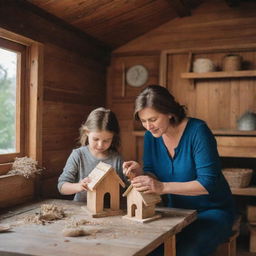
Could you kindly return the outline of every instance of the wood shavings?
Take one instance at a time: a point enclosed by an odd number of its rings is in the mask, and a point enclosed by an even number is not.
[[[84,219],[82,219],[78,220],[73,218],[68,222],[66,224],[66,228],[73,228],[78,227],[82,225],[85,225],[90,223],[88,220]]]
[[[27,216],[24,218],[24,222],[27,223],[41,224],[43,225],[47,222],[62,219],[66,216],[62,207],[52,204],[43,204],[40,209],[40,213],[34,213],[36,214],[31,216]]]
[[[62,232],[64,236],[69,237],[86,236],[90,235],[91,236],[95,236],[98,231],[99,233],[99,230],[93,228],[93,230],[90,226],[90,228],[81,227],[81,226],[94,224],[92,225],[97,225],[97,223],[89,221],[85,219],[79,219],[72,218],[66,223],[65,227]]]
[[[23,176],[26,178],[35,177],[36,174],[40,174],[43,169],[37,166],[38,162],[28,157],[24,157],[18,158],[16,157],[11,169],[7,174],[11,174]]]
[[[38,213],[37,215],[24,216],[26,217],[23,219],[23,220],[25,224],[33,223],[36,224],[40,224],[44,225],[45,223],[45,221],[44,220],[40,220],[40,217]]]
[[[7,232],[7,231],[11,230],[11,226],[9,225],[0,225],[0,233],[3,232]]]
[[[43,219],[47,221],[56,220],[61,219],[65,217],[65,214],[63,208],[59,206],[52,204],[43,204],[41,207],[40,215],[40,219]]]
[[[88,232],[84,229],[80,227],[76,227],[78,228],[64,228],[62,232],[63,236],[67,237],[71,237],[86,236],[90,234],[89,232]]]
[[[100,232],[100,230],[93,228],[76,227],[74,228],[64,228],[62,232],[63,236],[67,237],[71,237],[86,236],[91,236],[95,238],[96,238],[96,233]]]

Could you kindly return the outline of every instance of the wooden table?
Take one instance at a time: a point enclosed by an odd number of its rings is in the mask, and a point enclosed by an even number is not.
[[[196,211],[191,210],[164,208],[156,208],[163,216],[162,218],[148,223],[139,223],[123,219],[122,216],[114,216],[102,218],[91,218],[82,207],[85,204],[66,200],[46,200],[17,208],[13,211],[0,215],[0,225],[10,224],[12,228],[10,232],[0,233],[0,256],[19,255],[48,256],[106,256],[146,255],[162,243],[164,243],[165,249],[165,255],[175,256],[175,235],[196,219]],[[62,206],[67,216],[63,219],[48,223],[44,225],[24,222],[24,219],[28,216],[33,216],[40,211],[40,206],[44,203],[48,203]],[[79,237],[64,237],[62,231],[66,224],[73,219],[78,220],[82,220],[86,219],[90,222],[82,227],[90,231],[90,235]]]

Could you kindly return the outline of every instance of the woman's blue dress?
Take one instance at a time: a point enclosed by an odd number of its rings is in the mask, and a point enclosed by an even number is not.
[[[197,220],[182,231],[177,237],[177,256],[203,256],[210,255],[220,243],[224,242],[231,234],[234,217],[234,205],[232,195],[229,187],[221,171],[221,166],[215,139],[209,128],[204,121],[193,118],[189,118],[188,122],[178,145],[175,149],[175,153],[173,159],[169,154],[167,149],[164,144],[162,137],[157,138],[153,137],[151,133],[147,131],[144,137],[144,152],[143,156],[144,172],[148,172],[153,173],[161,182],[183,182],[196,180],[208,191],[208,195],[190,196],[167,194],[168,199],[167,206],[177,208],[194,209],[198,211]]]

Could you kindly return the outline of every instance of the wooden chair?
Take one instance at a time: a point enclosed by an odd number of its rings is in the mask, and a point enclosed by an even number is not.
[[[240,228],[241,216],[237,216],[234,222],[232,230],[233,230],[232,234],[228,239],[227,241],[219,245],[216,251],[212,256],[236,256],[236,240],[239,235]]]
[[[228,241],[219,245],[216,251],[213,255],[214,256],[236,256],[236,238],[238,237],[239,233],[238,231],[233,231],[233,234],[229,237]]]

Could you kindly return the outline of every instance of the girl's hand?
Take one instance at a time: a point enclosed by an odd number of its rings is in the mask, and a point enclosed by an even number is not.
[[[149,176],[145,175],[141,176],[139,176],[134,178],[131,182],[131,183],[136,190],[142,192],[146,193],[150,193],[163,194],[163,187],[164,187],[163,183]]]
[[[125,175],[131,180],[135,177],[143,174],[143,172],[141,168],[140,164],[135,161],[127,161],[123,163],[123,171],[124,175]]]
[[[86,191],[88,190],[88,186],[87,186],[90,181],[91,181],[89,177],[87,177],[83,179],[78,183],[78,192]]]

